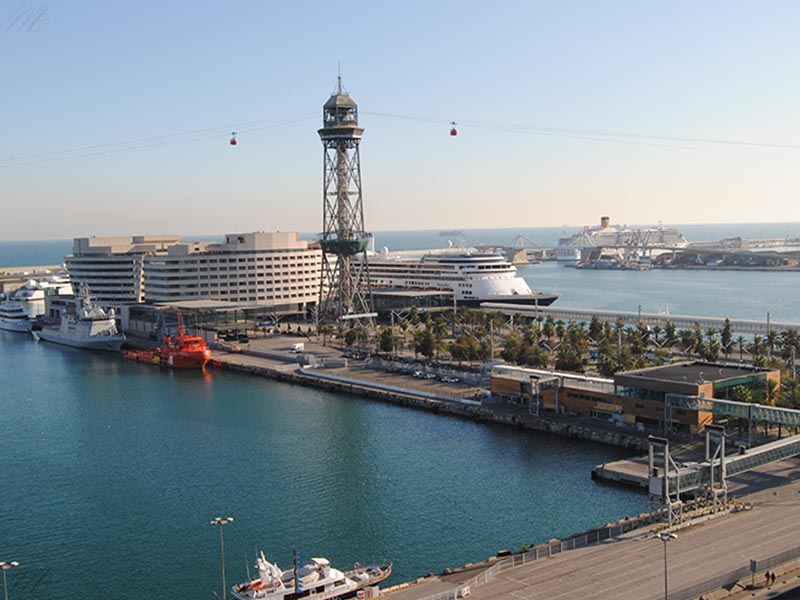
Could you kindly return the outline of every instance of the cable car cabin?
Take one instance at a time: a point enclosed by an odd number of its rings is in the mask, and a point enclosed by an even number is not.
[[[236,132],[232,132],[232,136],[229,143],[230,143],[230,145],[234,146],[238,144],[238,142],[236,138]]]
[[[451,136],[456,136],[459,134],[458,133],[455,122],[451,122],[451,126],[450,133]]]

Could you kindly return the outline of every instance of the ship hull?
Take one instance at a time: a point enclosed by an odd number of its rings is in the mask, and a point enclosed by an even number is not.
[[[0,330],[26,333],[24,332],[30,332],[32,327],[32,322],[28,319],[12,319],[0,318]]]
[[[201,369],[206,366],[210,358],[210,353],[206,352],[202,352],[187,354],[182,353],[174,354],[165,354],[159,349],[153,350],[134,350],[123,352],[124,357],[139,362],[172,368],[189,369]]]
[[[117,352],[120,351],[124,342],[124,338],[119,336],[96,336],[86,339],[76,339],[65,337],[58,332],[46,329],[36,332],[37,338],[49,342],[66,346],[90,350]]]
[[[483,303],[490,302],[494,303],[515,304],[529,306],[549,306],[559,298],[559,294],[550,294],[544,293],[528,296],[513,295],[509,296],[497,296],[471,300],[458,300],[458,306],[474,307],[478,307]]]

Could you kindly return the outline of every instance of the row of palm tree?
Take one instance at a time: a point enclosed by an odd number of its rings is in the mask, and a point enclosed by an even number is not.
[[[765,390],[760,394],[773,402],[787,397],[791,406],[796,406],[800,391],[794,377],[794,358],[800,350],[800,334],[797,330],[771,331],[766,336],[734,337],[729,319],[720,330],[711,328],[703,330],[699,324],[680,330],[668,321],[664,326],[626,325],[620,320],[609,322],[594,317],[589,323],[535,318],[512,318],[497,312],[493,313],[462,308],[457,311],[435,314],[414,309],[396,315],[395,323],[372,330],[363,323],[356,322],[337,328],[323,323],[318,330],[324,341],[335,333],[347,346],[375,344],[381,351],[395,354],[408,351],[431,360],[449,359],[460,363],[484,362],[499,357],[510,363],[537,368],[560,370],[581,373],[591,370],[607,377],[619,372],[667,363],[676,357],[697,358],[711,362],[734,359],[751,362],[756,366],[784,370],[782,392]]]

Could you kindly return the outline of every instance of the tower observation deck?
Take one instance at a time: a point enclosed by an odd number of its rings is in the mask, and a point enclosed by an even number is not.
[[[365,232],[363,210],[359,145],[364,130],[358,126],[358,106],[344,89],[339,76],[336,89],[323,106],[323,127],[318,131],[323,147],[323,229],[319,240],[323,252],[320,290],[319,319],[331,321],[358,315],[368,316],[372,310],[372,304],[366,252],[370,236]]]

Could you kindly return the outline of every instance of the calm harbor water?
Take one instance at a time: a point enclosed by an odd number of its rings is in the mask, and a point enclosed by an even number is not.
[[[499,549],[534,544],[643,511],[647,500],[640,494],[591,482],[590,471],[595,464],[621,457],[617,449],[462,420],[220,371],[207,374],[165,372],[110,356],[33,342],[25,335],[0,331],[0,474],[1,559],[20,561],[23,566],[10,573],[11,597],[34,597],[46,600],[85,598],[212,598],[211,589],[218,589],[218,536],[207,520],[218,515],[236,518],[224,531],[229,582],[243,579],[257,547],[288,569],[292,548],[300,548],[306,556],[329,556],[337,566],[386,558],[395,561],[394,583],[487,557]]]
[[[768,312],[773,321],[800,323],[800,272],[692,270],[680,269],[657,269],[645,271],[573,269],[554,261],[520,268],[519,273],[533,289],[560,293],[557,306],[628,311],[636,312],[640,306],[644,312],[761,320],[766,321]]]
[[[220,371],[207,374],[163,372],[116,357],[33,343],[26,335],[0,332],[0,523],[0,560],[18,560],[24,565],[9,574],[11,597],[34,597],[46,600],[85,598],[212,598],[211,589],[218,589],[218,533],[207,521],[216,515],[236,517],[225,530],[229,583],[243,579],[257,547],[288,569],[292,548],[331,558],[337,566],[388,558],[395,561],[394,583],[487,557],[500,549],[546,541],[645,510],[645,497],[627,490],[595,484],[588,476],[593,465],[622,456],[616,449],[456,419]],[[696,271],[581,271],[550,263],[519,269],[534,289],[560,292],[560,305],[626,310],[748,318],[800,322],[800,276],[796,273]],[[71,242],[0,242],[0,266],[59,263]],[[430,232],[385,232],[377,242],[393,249],[442,246],[447,239]],[[692,239],[797,235],[796,224],[738,231],[724,226],[687,236]],[[468,242],[508,243],[517,230],[468,231]],[[561,235],[561,228],[538,228],[525,234],[544,245]]]

